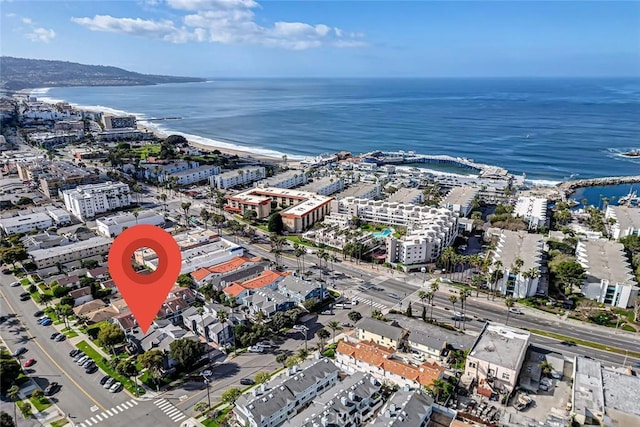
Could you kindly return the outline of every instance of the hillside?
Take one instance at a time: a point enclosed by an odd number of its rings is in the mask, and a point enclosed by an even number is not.
[[[163,83],[177,83],[206,81],[204,78],[177,77],[158,75],[147,75],[129,71],[115,67],[107,66],[87,65],[69,62],[20,58],[1,56],[0,61],[0,87],[9,90],[18,90],[28,88],[63,86],[118,86],[151,85]]]

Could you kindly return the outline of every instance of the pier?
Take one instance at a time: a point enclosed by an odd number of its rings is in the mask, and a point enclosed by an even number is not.
[[[157,118],[152,118],[144,119],[144,121],[157,121],[174,120],[179,120],[183,118],[181,117],[159,117]]]
[[[633,176],[603,177],[598,178],[584,179],[566,181],[558,184],[558,188],[563,191],[568,195],[572,193],[579,188],[599,186],[606,186],[624,184],[640,183],[640,175]]]

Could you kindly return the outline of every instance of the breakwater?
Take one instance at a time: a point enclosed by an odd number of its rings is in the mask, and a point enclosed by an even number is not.
[[[604,177],[597,178],[573,180],[563,182],[558,184],[558,188],[568,194],[570,194],[574,191],[579,188],[599,186],[640,183],[640,175],[636,175],[632,176]]]

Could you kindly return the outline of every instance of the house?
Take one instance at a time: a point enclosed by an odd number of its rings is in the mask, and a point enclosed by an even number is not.
[[[116,309],[100,300],[93,300],[73,308],[73,310],[77,316],[86,318],[88,323],[91,324],[109,320],[119,314]]]
[[[298,412],[319,395],[337,383],[339,370],[333,362],[325,358],[307,360],[300,365],[287,369],[285,373],[277,376],[265,383],[238,398],[233,412],[237,420],[241,425],[253,427],[275,427],[294,417]]]
[[[138,326],[137,321],[134,316],[131,312],[127,312],[113,317],[112,322],[121,328],[125,333],[129,333],[135,330]]]
[[[157,316],[159,318],[168,320],[174,324],[182,323],[182,320],[180,318],[180,314],[185,310],[190,307],[189,303],[180,297],[173,297],[171,298],[167,298],[164,303],[160,307]]]
[[[80,285],[80,279],[77,275],[73,275],[71,276],[63,277],[59,279],[58,280],[58,285],[65,287],[72,288],[73,288]]]
[[[217,289],[225,286],[230,283],[247,280],[251,278],[256,277],[262,273],[268,264],[258,257],[249,258],[244,256],[238,256],[228,261],[218,264],[200,268],[192,272],[191,275],[195,282],[198,288],[210,283]]]
[[[356,337],[361,341],[372,341],[379,345],[391,347],[394,349],[399,349],[405,346],[408,333],[408,331],[399,326],[394,322],[390,324],[376,319],[364,317],[355,325]]]
[[[326,297],[326,290],[321,282],[313,280],[305,280],[304,278],[297,276],[289,275],[279,282],[278,287],[278,291],[282,294],[299,304],[303,304],[304,302],[312,299],[318,302],[323,301]]]
[[[286,274],[271,270],[264,270],[261,275],[252,279],[241,282],[237,282],[224,288],[223,291],[229,300],[231,300],[240,303],[244,297],[248,296],[255,290],[266,287],[274,290],[278,288],[278,283],[283,280]]]
[[[184,326],[189,330],[203,337],[206,342],[212,342],[219,346],[224,346],[233,342],[233,323],[230,321],[221,324],[216,316],[210,312],[203,311],[201,315],[196,308],[191,306],[182,313],[182,321]]]
[[[87,276],[92,278],[99,279],[103,279],[107,277],[108,277],[108,267],[106,266],[101,266],[93,269],[88,270],[87,272]]]
[[[76,307],[83,304],[93,300],[93,296],[92,295],[90,286],[85,286],[85,287],[74,290],[69,293],[70,296],[74,298],[74,307]]]
[[[363,425],[374,416],[378,408],[382,406],[383,402],[381,390],[382,384],[369,374],[356,372],[333,386],[315,398],[307,408],[283,424],[284,427],[312,427],[324,425],[347,426],[358,426]]]
[[[466,359],[465,371],[461,380],[464,384],[474,382],[477,386],[479,394],[490,396],[494,393],[509,393],[513,391],[517,383],[519,373],[523,364],[529,343],[530,333],[524,330],[498,324],[486,322],[484,327]]]
[[[439,379],[443,376],[445,369],[436,363],[423,363],[418,366],[410,363],[403,357],[396,355],[395,349],[377,344],[371,341],[362,341],[340,340],[336,349],[336,364],[343,370],[349,373],[359,371],[369,373],[384,383],[392,384],[413,389],[419,389],[423,386],[430,387],[435,380]]]
[[[251,314],[255,316],[258,312],[262,312],[268,319],[277,312],[281,311],[285,311],[295,307],[296,303],[290,298],[280,293],[268,288],[263,288],[255,291],[249,295],[244,297],[242,301],[243,305],[247,306]]]
[[[368,427],[395,427],[418,426],[425,426],[430,425],[430,420],[434,406],[434,402],[433,398],[419,391],[400,389],[391,396],[387,403],[379,412],[377,416]],[[450,424],[444,424],[445,426]]]

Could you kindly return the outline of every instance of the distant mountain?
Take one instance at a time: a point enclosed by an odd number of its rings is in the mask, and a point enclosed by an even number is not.
[[[63,61],[43,60],[1,56],[0,61],[0,87],[9,90],[18,90],[28,88],[63,86],[120,86],[151,85],[168,83],[203,82],[203,78],[178,77],[158,75],[147,75],[129,71],[115,67],[107,66],[87,65]]]

